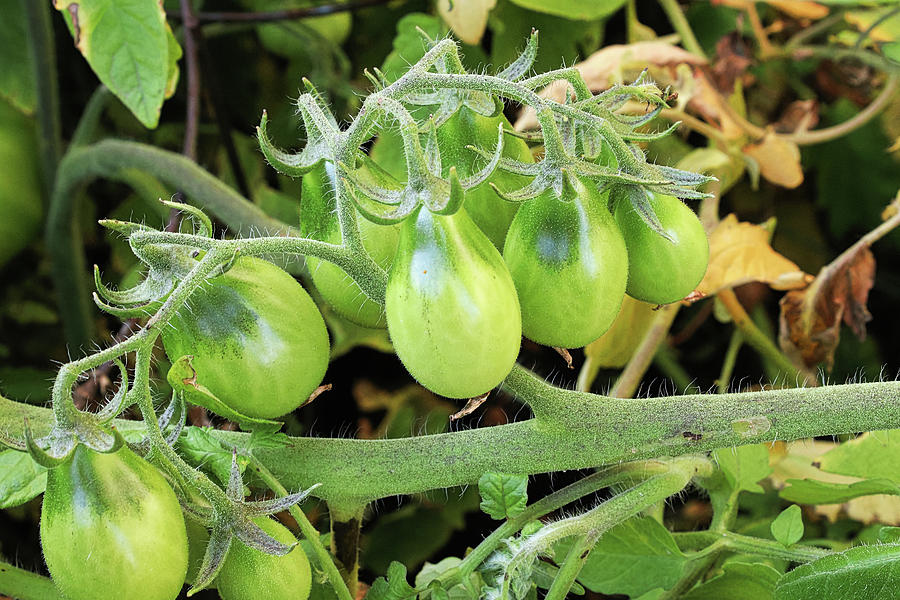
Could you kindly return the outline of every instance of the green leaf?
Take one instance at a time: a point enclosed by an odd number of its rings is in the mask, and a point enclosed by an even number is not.
[[[827,472],[869,479],[885,479],[900,483],[900,471],[897,467],[900,462],[900,429],[866,433],[852,440],[843,443],[828,452],[819,459],[819,468]]]
[[[381,69],[389,81],[394,81],[406,72],[412,64],[419,60],[426,52],[425,41],[416,28],[422,29],[431,39],[438,39],[442,34],[442,25],[440,20],[436,17],[422,13],[410,13],[397,22],[397,34],[393,41],[393,50],[385,59]]]
[[[590,591],[605,594],[626,594],[632,597],[637,597],[656,588],[670,589],[682,575],[687,558],[680,550],[671,534],[662,524],[650,517],[636,517],[628,520],[616,526],[603,535],[591,551],[578,579]],[[559,544],[554,548],[555,556],[560,557],[568,550],[568,545]]]
[[[229,481],[232,461],[232,451],[224,446],[221,442],[210,434],[208,428],[192,427],[186,427],[176,443],[178,451],[190,464],[200,467],[214,475],[223,486]],[[246,467],[247,459],[238,455],[238,463],[242,471]]]
[[[684,600],[763,600],[772,599],[776,584],[781,576],[780,572],[770,566],[760,563],[748,563],[733,561],[723,565],[723,573],[699,585],[683,596]]]
[[[549,589],[559,572],[559,567],[542,561],[539,561],[534,564],[531,575],[536,587],[540,589]],[[570,587],[569,594],[581,595],[585,595],[585,589],[579,582],[575,581]]]
[[[40,404],[51,401],[51,382],[55,374],[53,371],[26,367],[0,367],[0,391],[8,397],[33,404]]]
[[[27,41],[26,33],[28,29],[24,9],[24,2],[14,0],[3,3],[3,16],[0,20],[0,48],[3,48],[3,67],[0,71],[0,96],[4,97],[20,111],[30,114],[34,113],[36,102],[36,84],[34,79],[33,58],[30,45]]]
[[[773,471],[769,465],[769,453],[766,445],[758,444],[716,450],[713,454],[714,459],[724,474],[729,485],[734,491],[746,491],[754,493],[764,493],[763,489],[757,482],[767,477]]]
[[[880,528],[877,538],[880,543],[895,543],[900,542],[900,527],[885,526]]]
[[[257,430],[265,432],[274,432],[281,428],[282,422],[246,416],[232,408],[220,400],[210,390],[200,383],[202,376],[195,371],[191,363],[192,356],[183,356],[174,361],[167,374],[167,381],[172,388],[178,392],[184,394],[185,400],[208,409],[218,415],[236,423],[244,430]]]
[[[47,477],[45,468],[35,463],[28,453],[15,450],[2,450],[0,454],[0,510],[24,504],[43,492],[46,486]]]
[[[171,41],[167,37],[165,15],[162,5],[156,0],[57,0],[55,6],[65,15],[76,45],[100,80],[121,100],[145,127],[155,128],[159,120],[160,110],[168,88],[172,88],[171,59],[181,51],[175,52],[176,42],[170,52]]]
[[[594,20],[605,17],[615,12],[625,4],[625,0],[555,0],[551,3],[544,0],[510,0],[513,4],[526,9],[549,14],[574,20]]]
[[[804,527],[802,516],[802,510],[798,505],[794,504],[782,511],[773,521],[770,526],[771,532],[775,540],[787,547],[793,545],[803,537]]]
[[[426,562],[415,578],[415,589],[423,590],[432,586],[434,581],[444,573],[459,566],[462,560],[456,557],[447,557],[435,564]],[[481,586],[481,578],[477,572],[470,575],[468,581],[456,585],[445,591],[449,600],[479,600],[479,593]],[[431,597],[434,597],[434,590]]]
[[[507,519],[520,513],[525,509],[527,502],[527,491],[528,479],[527,475],[510,475],[494,473],[486,473],[478,480],[478,487],[482,497],[482,501],[480,505],[481,510],[493,518],[499,520]]]
[[[900,544],[882,544],[884,545],[859,546],[840,553],[828,556],[798,567],[784,575],[778,582],[775,592],[775,600],[807,600],[811,598],[818,600],[891,600],[896,598],[896,592],[900,587]]]
[[[398,562],[394,561],[390,565],[387,572],[387,578],[381,577],[377,578],[373,583],[366,596],[366,600],[413,600],[416,596],[416,591],[408,583],[406,577],[407,570],[405,566]]]
[[[843,503],[858,497],[879,494],[900,495],[900,487],[887,479],[871,479],[848,484],[827,482],[808,479],[789,479],[785,482],[789,485],[780,491],[779,496],[789,501],[804,504],[834,504]]]

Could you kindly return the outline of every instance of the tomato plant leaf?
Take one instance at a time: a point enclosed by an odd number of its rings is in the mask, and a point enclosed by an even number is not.
[[[688,559],[680,550],[671,534],[662,524],[649,516],[630,519],[616,526],[603,535],[592,550],[577,580],[591,591],[604,594],[626,594],[632,597],[638,597],[657,588],[669,589],[679,580]],[[568,542],[555,546],[554,553],[558,560],[564,558],[570,546]]]
[[[3,9],[3,17],[0,21],[0,45],[3,49],[4,57],[4,67],[0,71],[0,95],[9,101],[18,109],[29,114],[34,112],[36,101],[36,84],[34,79],[32,47],[26,40],[27,28],[23,2],[6,2]]]
[[[837,446],[819,458],[819,466],[823,471],[857,477],[877,479],[886,479],[900,484],[900,473],[897,469],[897,465],[900,460],[900,430],[887,430],[867,433]]]
[[[762,600],[773,597],[774,587],[781,576],[780,572],[765,564],[734,561],[723,564],[723,573],[697,586],[684,596],[684,600],[720,600],[724,598],[731,600]]]
[[[625,0],[557,0],[553,2],[547,2],[543,0],[510,0],[514,4],[526,9],[553,15],[571,20],[596,20],[607,16],[615,12],[625,4]]]
[[[390,565],[387,571],[387,576],[377,578],[373,583],[366,596],[366,600],[410,600],[416,597],[416,590],[410,586],[406,579],[407,571],[406,567],[401,563],[394,561]]]
[[[770,526],[771,532],[776,541],[787,547],[796,543],[802,538],[804,531],[804,526],[802,518],[802,510],[798,505],[794,504],[783,511],[774,519]]]
[[[798,567],[781,577],[776,586],[775,600],[805,600],[809,598],[820,600],[887,600],[895,598],[900,581],[900,544],[882,544],[884,545],[859,546],[840,553],[828,556]]]
[[[479,44],[486,28],[489,14],[496,4],[496,0],[439,0],[437,4],[438,13],[449,26],[457,38],[468,44]]]
[[[435,564],[426,562],[415,578],[415,587],[420,590],[428,588],[432,589],[432,595],[434,595],[435,580],[445,572],[455,568],[463,561],[457,557],[447,557]],[[470,575],[467,580],[452,587],[445,591],[449,600],[479,600],[479,594],[481,587],[481,579],[477,572]]]
[[[511,475],[495,473],[486,473],[478,480],[478,486],[482,499],[480,506],[481,510],[493,518],[499,520],[507,519],[520,513],[524,510],[527,503],[527,493],[528,477],[524,475]]]
[[[801,504],[830,504],[843,503],[859,497],[877,494],[888,494],[900,496],[900,486],[886,479],[871,479],[849,484],[821,481],[810,479],[790,479],[786,481],[789,485],[778,494],[784,499]]]
[[[224,446],[221,442],[211,435],[207,428],[193,427],[187,427],[177,441],[177,448],[187,461],[213,474],[221,484],[226,485],[230,478],[232,466],[232,451]],[[237,458],[239,467],[242,473],[248,460],[240,454]]]
[[[773,471],[769,465],[769,455],[767,447],[762,444],[715,450],[713,457],[724,474],[731,488],[736,491],[746,491],[754,493],[763,493],[763,489],[757,482],[767,477]]]
[[[167,381],[172,388],[183,395],[187,401],[206,408],[214,413],[238,424],[243,430],[258,430],[266,432],[274,432],[281,428],[283,422],[247,416],[230,407],[222,401],[205,386],[201,382],[202,376],[192,367],[192,356],[182,356],[173,362],[167,374]]]
[[[75,43],[97,76],[129,109],[145,127],[155,128],[159,120],[160,110],[168,88],[174,90],[170,56],[180,55],[175,41],[170,54],[170,41],[167,36],[163,4],[154,0],[56,0],[55,5],[64,15],[72,33]]]
[[[47,478],[46,469],[37,464],[27,452],[8,449],[0,452],[0,510],[24,504],[43,492],[46,486]]]

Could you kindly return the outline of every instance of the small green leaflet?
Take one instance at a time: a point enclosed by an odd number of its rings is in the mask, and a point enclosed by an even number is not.
[[[276,421],[246,416],[230,407],[222,401],[206,387],[202,384],[201,377],[191,365],[191,356],[182,356],[173,363],[167,374],[167,381],[172,388],[178,392],[184,394],[184,398],[189,402],[206,408],[216,414],[237,423],[244,430],[258,430],[266,432],[274,432],[281,428],[283,423]]]
[[[64,15],[75,43],[97,76],[129,109],[145,127],[156,128],[163,100],[174,91],[178,73],[177,62],[181,55],[181,49],[167,25],[162,3],[155,0],[56,0],[55,7]]]
[[[389,567],[387,573],[387,578],[383,577],[377,578],[373,583],[366,596],[366,600],[413,600],[417,595],[415,589],[410,586],[406,578],[407,571],[404,565],[395,561]]]
[[[176,444],[179,453],[191,464],[202,468],[206,471],[213,474],[222,485],[226,485],[229,480],[232,462],[232,451],[209,433],[209,428],[187,427],[179,438]],[[238,455],[238,464],[242,471],[246,467],[247,459]]]
[[[480,506],[481,510],[493,518],[499,520],[510,518],[520,513],[525,509],[527,502],[527,493],[528,477],[524,475],[510,475],[494,473],[486,473],[478,480],[478,486],[482,499]]]
[[[458,567],[462,560],[456,557],[447,557],[435,564],[426,562],[415,578],[416,589],[423,590],[427,588],[431,589],[432,598],[437,599],[442,591],[448,600],[479,600],[479,596],[481,585],[480,577],[477,572],[470,575],[467,582],[458,584],[447,590],[441,588],[441,592],[437,592],[436,588],[441,587],[435,580],[447,571]]]
[[[804,504],[834,504],[846,502],[858,497],[879,494],[900,495],[900,486],[887,479],[871,479],[848,484],[827,482],[808,479],[789,479],[785,482],[789,485],[780,491],[779,496],[789,501]]]
[[[723,573],[699,585],[683,596],[684,600],[763,600],[772,599],[775,586],[781,576],[780,572],[769,566],[761,563],[748,563],[736,561],[723,564]]]
[[[0,454],[0,510],[24,504],[43,492],[46,486],[47,477],[45,468],[35,463],[28,453],[15,450],[2,450]]]
[[[900,587],[900,544],[884,544],[855,547],[841,553],[828,556],[798,567],[781,577],[775,589],[775,600],[807,600],[811,598],[818,600],[894,600]]]
[[[662,524],[650,517],[636,517],[621,523],[604,534],[592,550],[578,578],[585,587],[594,592],[606,594],[625,594],[636,598],[657,588],[670,589],[682,575],[687,558],[680,550],[671,534]],[[555,545],[554,552],[558,561],[563,560],[570,543]]]
[[[758,444],[716,450],[713,454],[713,458],[723,472],[731,488],[736,491],[746,491],[754,493],[763,493],[763,489],[757,482],[766,478],[773,471],[769,465],[769,453],[766,445]]]
[[[775,540],[788,547],[798,542],[803,536],[804,530],[804,526],[802,518],[802,511],[798,505],[794,504],[783,511],[774,519],[770,527],[771,532]]]
[[[900,429],[866,433],[852,440],[843,443],[828,452],[819,459],[821,471],[869,479],[886,479],[900,483],[900,471],[897,467],[900,462]]]

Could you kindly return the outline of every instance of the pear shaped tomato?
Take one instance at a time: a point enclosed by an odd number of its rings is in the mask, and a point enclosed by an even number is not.
[[[655,304],[664,304],[679,301],[692,292],[704,277],[708,265],[709,253],[708,238],[701,222],[692,210],[680,200],[672,196],[647,192],[647,197],[661,225],[671,240],[660,235],[648,226],[626,198],[620,199],[615,209],[615,219],[625,239],[630,265],[628,277],[627,293],[633,298]]]
[[[68,461],[48,471],[40,524],[41,541],[45,559],[53,581],[68,600],[119,600],[125,598],[139,598],[147,600],[174,600],[181,590],[188,566],[188,544],[185,525],[179,503],[173,491],[159,471],[126,447],[105,455],[79,444]]]
[[[345,318],[363,327],[380,328],[385,327],[384,310],[381,305],[369,299],[360,288],[344,271],[334,264],[312,257],[307,257],[307,264],[313,283],[326,302]],[[311,238],[336,244],[342,241],[335,208],[333,185],[334,169],[332,163],[324,161],[303,176],[301,183],[301,232]],[[396,251],[399,227],[376,224],[360,216],[357,220],[365,251],[383,268],[388,268]]]
[[[312,576],[308,559],[299,545],[295,546],[288,554],[281,556],[270,555],[258,550],[247,546],[235,538],[230,547],[228,553],[216,580],[219,594],[223,600],[306,600],[310,595]],[[276,521],[265,516],[253,520],[265,532],[280,542],[289,545],[296,543],[296,538],[288,529]]]
[[[600,194],[594,184],[572,177],[567,201],[559,200],[551,189],[531,200],[525,202],[516,215],[506,239],[504,257],[516,286],[521,306],[523,334],[528,338],[545,345],[569,348],[581,347],[600,337],[611,325],[621,306],[624,297],[628,271],[628,257],[624,240],[607,208],[608,193]]]
[[[434,215],[423,207],[403,223],[397,255],[390,271],[386,294],[386,309],[388,329],[397,354],[407,369],[422,385],[436,393],[450,398],[466,398],[481,395],[499,384],[512,368],[520,347],[521,325],[520,309],[514,285],[500,254],[464,211],[448,216]]]
[[[197,374],[197,383],[206,387],[227,405],[246,416],[264,418],[276,418],[292,411],[305,401],[321,382],[329,362],[329,340],[324,321],[312,299],[296,280],[274,264],[254,257],[240,256],[225,274],[212,278],[192,294],[187,303],[170,321],[170,327],[163,328],[162,337],[166,352],[173,361],[184,355],[193,355],[192,365]]]
[[[491,152],[497,146],[498,128],[501,124],[507,129],[513,129],[508,120],[501,114],[494,117],[485,116],[477,113],[463,104],[437,129],[437,139],[442,161],[443,175],[448,176],[451,167],[455,167],[460,178],[471,176],[484,164],[485,160],[466,146],[472,145]],[[498,249],[502,249],[507,231],[518,208],[517,204],[505,201],[496,194],[489,184],[493,183],[506,193],[529,183],[528,178],[502,171],[498,169],[482,184],[468,191],[466,195],[465,210],[476,224]],[[522,138],[505,135],[504,139],[503,156],[524,162],[532,162],[533,158],[529,148]]]

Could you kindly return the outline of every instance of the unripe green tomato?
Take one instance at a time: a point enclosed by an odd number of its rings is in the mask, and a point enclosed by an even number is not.
[[[448,216],[434,215],[423,207],[403,222],[397,254],[390,272],[386,292],[386,309],[388,330],[396,352],[408,371],[425,387],[438,394],[452,398],[470,398],[486,393],[499,384],[512,369],[520,347],[521,323],[519,304],[511,277],[498,251],[464,211]]]
[[[506,239],[504,257],[516,286],[521,307],[523,332],[526,337],[544,345],[568,348],[582,347],[601,336],[611,325],[622,304],[628,275],[628,257],[624,241],[607,207],[608,193],[600,194],[594,184],[572,178],[575,195],[569,202],[560,201],[551,190],[525,202],[516,215]]]
[[[383,307],[368,298],[359,286],[338,266],[314,257],[307,257],[307,266],[314,284],[321,295],[340,315],[362,327],[381,328],[386,326]],[[334,175],[333,164],[325,161],[301,178],[301,233],[314,239],[337,244],[341,242],[340,228],[335,212],[334,191],[328,179]],[[359,215],[357,220],[365,251],[383,268],[387,270],[395,254],[399,235],[399,226],[385,226],[374,223]]]
[[[0,183],[0,267],[27,245],[40,230],[42,216],[42,208],[40,178],[37,157],[37,149],[33,121],[4,100],[0,99],[0,164],[4,170]]]
[[[464,105],[437,128],[437,139],[442,161],[443,175],[448,176],[451,167],[455,167],[460,178],[469,177],[478,171],[486,161],[466,146],[472,145],[491,152],[497,146],[498,128],[502,123],[507,130],[512,128],[505,116],[488,117],[478,114]],[[505,201],[488,185],[493,182],[503,191],[512,191],[529,183],[530,179],[503,171],[498,168],[484,183],[466,192],[465,211],[498,249],[502,249],[507,231],[518,208],[518,204]],[[524,140],[505,134],[503,141],[503,156],[524,162],[533,162],[532,154]]]
[[[222,600],[305,600],[309,597],[311,588],[311,569],[308,559],[299,544],[284,556],[270,555],[250,547],[235,539],[230,546],[227,556],[217,577],[217,587]],[[276,521],[265,516],[253,520],[264,531],[278,541],[288,545],[296,543],[296,538],[288,529]]]
[[[163,343],[167,354],[173,361],[184,355],[193,355],[192,364],[197,373],[197,384],[205,386],[223,402],[240,413],[251,417],[276,418],[292,411],[305,401],[321,382],[327,368],[330,354],[328,334],[322,317],[312,299],[297,281],[280,268],[264,260],[241,255],[226,273],[210,279],[195,291],[162,332]]]
[[[182,590],[188,563],[188,542],[180,505],[171,487],[154,467],[125,447],[114,453],[101,454],[79,444],[69,461],[48,471],[41,515],[40,534],[45,560],[54,583],[68,600],[120,600],[126,598],[140,598],[144,600],[174,600]]]
[[[624,237],[628,253],[629,268],[627,294],[636,299],[653,304],[664,304],[679,301],[692,292],[702,279],[708,266],[709,252],[708,238],[702,224],[694,212],[680,200],[672,196],[648,192],[647,196],[664,230],[675,241],[669,241],[651,229],[625,198],[620,199],[615,209],[615,219]]]

